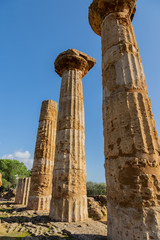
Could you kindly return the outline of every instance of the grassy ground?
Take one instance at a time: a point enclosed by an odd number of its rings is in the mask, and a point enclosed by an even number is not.
[[[0,229],[0,240],[10,240],[8,239],[15,240],[19,240],[24,237],[28,236],[32,236],[27,232],[13,232],[7,233],[7,229],[3,226],[1,224]],[[11,214],[10,211],[11,213],[12,209],[13,208],[7,207],[4,209],[0,208],[0,219],[5,218],[3,217],[7,217],[7,214],[2,213],[4,212],[7,212]]]
[[[32,236],[27,232],[21,233],[17,232],[13,232],[9,233],[6,232],[6,228],[1,226],[0,227],[0,240],[4,240],[8,239],[9,240],[9,238],[10,236],[10,239],[15,240],[22,238],[26,236]]]

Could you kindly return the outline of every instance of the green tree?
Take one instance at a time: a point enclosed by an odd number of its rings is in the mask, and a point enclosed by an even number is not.
[[[105,195],[106,193],[106,184],[104,183],[96,183],[89,181],[91,182],[87,182],[87,196],[89,197],[99,195]]]
[[[26,166],[24,165],[25,164],[16,160],[4,159],[0,159],[0,171],[2,174],[2,185],[1,190],[6,190],[11,188],[15,188],[17,183],[17,177],[23,178],[24,177],[29,177],[30,175],[30,171],[28,171]]]

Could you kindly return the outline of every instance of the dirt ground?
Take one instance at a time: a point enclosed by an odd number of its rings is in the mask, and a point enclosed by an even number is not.
[[[8,201],[1,199],[0,204],[0,240],[29,239],[36,240],[40,239],[44,240],[50,239],[48,240],[54,239],[61,240],[59,239],[67,240],[71,239],[76,240],[106,240],[107,232],[106,217],[105,217],[99,221],[95,221],[90,218],[86,222],[72,223],[54,222],[48,218],[48,213],[32,211],[26,210],[25,206],[15,204],[14,201]]]

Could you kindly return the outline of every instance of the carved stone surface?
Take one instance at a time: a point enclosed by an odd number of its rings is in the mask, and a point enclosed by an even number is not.
[[[73,222],[86,220],[88,216],[86,190],[86,173],[85,150],[84,112],[83,93],[82,78],[94,65],[96,61],[87,55],[75,49],[70,49],[62,53],[58,56],[55,62],[55,71],[62,77],[58,116],[55,159],[53,174],[53,187],[51,204],[50,215],[51,218],[57,221],[64,221]]]
[[[140,56],[131,21],[135,8],[136,0],[120,0],[116,1],[110,0],[94,0],[90,7],[89,19],[90,24],[94,31],[102,37],[102,64],[103,86],[103,117],[104,139],[105,167],[106,172],[107,194],[108,238],[108,240],[118,240],[151,239],[160,240],[160,148],[159,141],[151,108],[151,104],[148,95],[144,72]]]
[[[55,146],[56,131],[57,113],[57,103],[51,100],[47,100],[42,102],[41,112],[39,121],[39,125],[35,150],[34,157],[31,180],[31,184],[29,196],[29,200],[27,208],[31,210],[45,211],[49,211],[50,205],[51,196],[52,188],[52,175],[54,162]]]
[[[28,203],[28,198],[30,187],[30,182],[31,178],[19,178],[18,181],[16,192],[15,203],[18,204],[27,205]]]

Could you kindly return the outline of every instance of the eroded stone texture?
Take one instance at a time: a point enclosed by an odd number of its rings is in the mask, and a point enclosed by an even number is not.
[[[28,203],[28,197],[30,188],[30,184],[31,178],[19,178],[18,181],[16,192],[15,203],[18,204],[27,205]]]
[[[73,222],[86,220],[88,216],[86,190],[86,173],[85,150],[84,112],[83,94],[82,83],[82,79],[94,65],[96,61],[87,55],[75,49],[70,49],[62,53],[58,56],[55,62],[55,71],[62,77],[58,116],[55,159],[55,163],[53,173],[53,185],[52,198],[50,212],[50,217],[57,221],[64,221]]]
[[[31,210],[45,211],[49,211],[50,205],[51,196],[52,188],[52,175],[54,162],[55,146],[56,131],[57,113],[57,103],[51,100],[47,100],[42,102],[41,112],[39,121],[39,125],[35,150],[34,157],[31,180],[31,185],[29,195],[29,200],[27,208]]]
[[[136,0],[94,0],[90,7],[89,20],[93,31],[102,36],[102,64],[103,86],[103,117],[104,139],[105,165],[106,172],[107,194],[108,235],[108,240],[118,240],[151,239],[160,240],[160,150],[159,141],[151,108],[151,104],[148,95],[144,72],[140,56],[131,21],[135,10]]]

